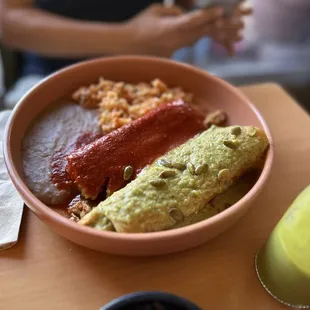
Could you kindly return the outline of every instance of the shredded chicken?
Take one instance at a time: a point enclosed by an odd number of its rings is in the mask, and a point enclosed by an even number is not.
[[[204,121],[204,124],[206,128],[208,128],[212,125],[222,126],[225,125],[226,119],[227,121],[227,116],[225,112],[221,110],[217,110],[207,115]]]
[[[76,222],[77,222],[81,219],[88,213],[92,210],[93,207],[85,200],[78,200],[77,202],[73,202],[73,204],[68,208],[68,212],[70,216],[70,219]]]

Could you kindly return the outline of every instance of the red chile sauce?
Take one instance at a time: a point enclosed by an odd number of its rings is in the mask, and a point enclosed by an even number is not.
[[[59,190],[64,190],[68,192],[76,192],[77,190],[75,187],[73,182],[66,171],[67,161],[66,157],[75,150],[88,144],[94,141],[103,135],[100,133],[95,133],[87,132],[79,136],[75,141],[65,148],[57,149],[52,157],[51,168],[51,178],[53,182]]]
[[[66,169],[70,177],[88,197],[94,199],[99,195],[108,179],[108,191],[111,193],[125,186],[127,182],[123,178],[123,172],[125,167],[131,165],[134,170],[131,180],[147,165],[166,153],[170,150],[185,142],[200,132],[204,130],[203,120],[204,116],[196,111],[191,106],[180,101],[163,105],[131,123],[116,130],[72,152],[67,158],[68,164]],[[60,170],[63,169],[64,161],[63,160]]]

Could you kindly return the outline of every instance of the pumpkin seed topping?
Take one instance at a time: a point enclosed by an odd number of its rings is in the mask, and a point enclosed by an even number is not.
[[[208,165],[209,164],[204,164],[200,165],[195,169],[195,173],[196,175],[200,175],[206,172],[207,172],[208,168],[209,168]]]
[[[238,126],[234,127],[231,129],[231,134],[237,136],[241,134],[241,132],[242,132],[240,127]]]
[[[158,164],[167,168],[173,168],[173,167],[172,163],[168,160],[164,159],[160,159],[158,162]]]
[[[256,134],[256,128],[254,127],[250,127],[248,130],[248,135],[252,137],[254,137]]]
[[[188,163],[187,166],[187,168],[190,173],[190,174],[194,175],[195,173],[195,167],[192,163]]]
[[[184,216],[182,212],[179,209],[175,208],[171,208],[169,211],[169,215],[178,223],[184,220]]]
[[[153,179],[155,180],[151,180],[150,183],[153,187],[160,188],[165,186],[166,184],[166,182],[162,179]]]
[[[226,140],[225,139],[224,144],[227,148],[233,149],[237,149],[238,145],[238,142],[235,140]]]
[[[126,166],[124,169],[123,175],[123,179],[126,180],[126,181],[130,179],[133,173],[133,167],[131,166]]]
[[[218,174],[218,178],[220,181],[224,181],[228,180],[230,174],[230,170],[228,169],[224,169],[220,170]]]
[[[176,162],[176,163],[171,164],[174,166],[172,167],[178,170],[181,170],[182,171],[186,169],[186,165],[183,163]]]
[[[164,170],[166,171],[162,171],[159,176],[159,177],[164,179],[167,178],[173,177],[177,174],[176,173],[174,170]]]

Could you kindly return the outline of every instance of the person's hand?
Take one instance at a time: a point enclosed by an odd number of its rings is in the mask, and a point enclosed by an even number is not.
[[[195,0],[176,0],[176,4],[186,9],[191,9],[195,6],[197,1]]]
[[[131,30],[132,38],[131,50],[135,53],[155,55],[159,56],[170,57],[177,49],[194,44],[198,40],[209,33],[211,25],[217,20],[223,16],[224,11],[220,7],[201,10],[196,10],[191,12],[185,13],[181,8],[176,6],[168,8],[157,4],[151,6],[126,23],[126,27]]]
[[[221,44],[226,48],[228,52],[231,56],[235,54],[234,47],[234,43],[235,43],[243,39],[243,30],[244,26],[243,17],[247,16],[252,14],[252,9],[243,8],[241,3],[233,10],[232,14],[228,17],[221,17],[214,23],[210,27],[209,37]]]

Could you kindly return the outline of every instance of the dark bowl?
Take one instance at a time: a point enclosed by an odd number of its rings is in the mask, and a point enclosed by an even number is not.
[[[108,304],[99,309],[101,310],[151,310],[202,310],[198,306],[186,299],[169,293],[152,291],[150,292],[138,292],[125,295],[118,298],[112,301]]]

